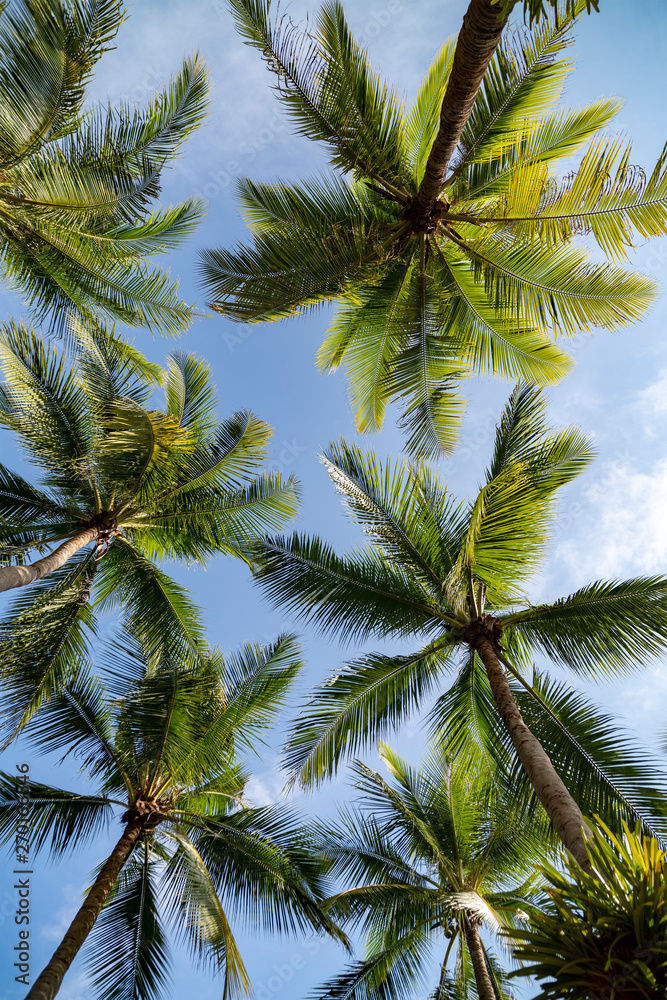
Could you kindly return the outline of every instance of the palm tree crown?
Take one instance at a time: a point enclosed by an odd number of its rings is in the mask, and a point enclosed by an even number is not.
[[[201,272],[215,309],[243,322],[279,319],[335,298],[337,315],[318,357],[323,371],[347,366],[357,425],[362,432],[380,428],[388,401],[399,400],[411,451],[426,457],[455,446],[463,403],[455,386],[469,373],[492,373],[541,385],[557,381],[570,369],[570,359],[553,338],[599,327],[616,328],[638,318],[656,295],[652,280],[619,267],[635,232],[645,237],[666,232],[667,177],[662,156],[648,177],[630,165],[630,145],[600,136],[621,106],[618,100],[606,99],[578,110],[554,110],[570,65],[562,53],[571,39],[572,12],[541,20],[532,33],[501,42],[484,77],[437,201],[424,212],[417,195],[435,138],[455,50],[454,41],[447,42],[435,58],[412,106],[406,110],[397,94],[369,67],[364,50],[351,38],[341,5],[333,0],[323,5],[315,33],[302,34],[282,18],[273,26],[264,0],[234,0],[232,4],[242,36],[261,51],[278,80],[277,92],[299,133],[324,144],[335,174],[297,184],[240,182],[240,197],[255,239],[253,246],[206,251]],[[596,264],[576,235],[589,232],[610,262]],[[574,174],[558,180],[558,162],[575,155],[582,159]]]
[[[476,986],[479,997],[506,997],[500,968],[478,934],[482,928],[493,934],[519,925],[533,890],[534,867],[545,855],[525,816],[513,815],[511,807],[489,793],[488,778],[452,768],[436,747],[418,768],[411,767],[386,746],[380,746],[380,756],[394,780],[388,781],[362,763],[355,763],[359,804],[343,811],[339,823],[322,829],[322,847],[346,888],[327,903],[329,913],[341,922],[364,927],[368,942],[365,958],[325,985],[317,995],[328,1000],[397,1000],[415,995],[416,983],[425,993],[430,954],[437,948],[440,977],[432,1000],[467,999]]]
[[[38,486],[0,465],[0,588],[22,588],[1,628],[5,715],[17,726],[86,652],[85,636],[94,625],[91,605],[122,606],[127,627],[162,655],[173,656],[196,647],[203,638],[200,615],[185,591],[164,573],[158,562],[166,558],[204,564],[211,555],[222,552],[243,556],[250,536],[283,524],[294,514],[298,498],[295,480],[259,472],[271,429],[252,413],[240,411],[219,424],[214,417],[214,392],[208,367],[195,357],[178,352],[171,355],[164,371],[108,337],[85,335],[72,367],[65,352],[48,345],[31,329],[11,325],[0,330],[0,359],[7,383],[0,391],[0,421],[16,433],[30,461],[40,469],[42,482]],[[164,408],[155,410],[149,401],[156,384],[164,390]],[[56,545],[57,549],[32,564],[26,564],[32,551]]]
[[[459,676],[432,709],[432,724],[452,755],[471,754],[482,761],[518,795],[535,790],[563,839],[585,865],[587,859],[580,833],[582,813],[569,812],[573,795],[589,815],[652,813],[664,811],[655,771],[609,721],[563,684],[535,676],[527,679],[535,655],[540,653],[586,677],[610,674],[643,665],[667,645],[667,580],[660,578],[591,583],[570,596],[545,605],[531,606],[521,591],[544,554],[557,490],[575,478],[591,462],[591,445],[576,427],[553,433],[544,423],[545,402],[537,388],[517,387],[498,426],[492,458],[476,498],[460,504],[424,463],[385,465],[343,442],[330,448],[323,459],[352,516],[370,537],[370,544],[343,557],[319,539],[298,536],[268,539],[259,550],[259,583],[271,601],[344,638],[421,639],[419,648],[411,654],[371,653],[355,660],[320,686],[302,712],[287,747],[287,764],[301,781],[316,781],[335,770],[341,758],[424,704],[462,655]],[[569,789],[569,794],[532,731],[547,747]]]
[[[33,783],[31,804],[35,851],[47,847],[57,857],[94,839],[119,817],[124,833],[100,872],[49,965],[35,981],[28,996],[45,1000],[54,996],[69,965],[93,927],[88,965],[95,996],[156,1000],[163,995],[171,971],[167,927],[188,944],[195,962],[209,963],[224,976],[223,996],[232,998],[249,991],[249,980],[227,916],[232,909],[251,925],[281,932],[304,928],[337,932],[317,904],[325,889],[322,862],[299,833],[299,820],[283,807],[251,808],[241,799],[247,776],[240,753],[257,747],[258,736],[273,720],[300,665],[298,648],[292,637],[281,636],[272,647],[247,646],[231,657],[214,653],[151,669],[149,654],[129,638],[109,662],[115,673],[110,691],[100,680],[81,674],[42,709],[25,732],[35,748],[78,753],[83,771],[97,785],[96,791],[77,793]],[[3,773],[0,827],[4,843],[14,838],[17,781]]]
[[[84,109],[86,89],[98,60],[110,47],[125,14],[121,0],[18,0],[3,5],[0,14],[0,267],[6,276],[28,299],[37,317],[62,327],[69,311],[103,316],[172,333],[186,328],[193,310],[182,302],[167,274],[146,266],[145,258],[172,248],[190,231],[200,215],[200,206],[191,199],[173,208],[149,212],[149,206],[160,191],[160,173],[204,115],[207,98],[206,69],[199,58],[186,59],[180,74],[144,108],[118,107]]]

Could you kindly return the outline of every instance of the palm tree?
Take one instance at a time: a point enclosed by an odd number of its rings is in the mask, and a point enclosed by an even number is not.
[[[431,997],[440,1000],[454,996],[467,1000],[472,979],[480,1000],[497,1000],[508,995],[503,988],[504,975],[481,939],[481,928],[492,934],[514,929],[523,919],[533,888],[534,868],[546,855],[526,816],[513,815],[511,806],[493,796],[484,777],[452,768],[440,750],[434,748],[419,768],[411,767],[386,746],[380,746],[380,757],[394,779],[391,783],[359,761],[354,765],[360,797],[358,806],[342,811],[340,822],[321,831],[322,848],[332,862],[331,874],[339,877],[347,888],[327,902],[328,912],[339,921],[364,928],[368,942],[365,958],[325,985],[317,995],[324,1000],[390,1000],[416,995],[416,984],[427,980],[430,953],[439,949],[440,979]]]
[[[571,40],[573,13],[543,20],[532,33],[500,43],[476,97],[435,203],[426,209],[420,202],[427,166],[435,155],[443,94],[454,80],[455,44],[449,40],[437,55],[410,109],[405,109],[397,94],[369,67],[364,50],[352,39],[340,4],[332,1],[323,6],[315,33],[302,34],[282,18],[273,26],[264,0],[233,0],[238,27],[247,42],[260,49],[278,79],[277,92],[299,133],[325,145],[334,173],[295,184],[240,182],[240,198],[255,240],[252,246],[205,251],[200,271],[214,308],[235,321],[278,320],[335,299],[337,314],[317,357],[322,371],[346,365],[358,430],[380,429],[388,402],[399,401],[411,451],[423,457],[453,449],[464,404],[456,386],[470,373],[489,373],[542,385],[560,380],[572,361],[553,338],[599,327],[616,329],[638,318],[656,295],[653,281],[619,266],[636,231],[643,237],[667,232],[667,174],[662,156],[649,177],[629,165],[630,145],[600,136],[621,106],[617,100],[602,100],[581,109],[553,110],[570,67],[562,52]],[[589,232],[611,262],[597,263],[576,236]],[[580,166],[564,180],[558,180],[559,161],[581,155]],[[442,166],[450,155],[440,149],[436,157]]]
[[[86,656],[86,636],[95,625],[91,606],[122,607],[127,626],[161,656],[174,656],[197,647],[203,638],[199,612],[185,591],[158,566],[166,558],[204,565],[215,552],[242,556],[250,536],[285,523],[297,510],[296,480],[259,472],[271,429],[251,412],[239,411],[219,424],[214,417],[214,390],[206,363],[178,351],[170,355],[164,371],[109,337],[85,337],[72,366],[67,355],[24,326],[6,325],[0,329],[0,360],[7,382],[0,390],[0,421],[16,433],[28,459],[41,471],[41,483],[35,486],[3,465],[0,469],[0,590],[22,588],[1,626],[3,710],[13,732],[67,675],[73,663]],[[154,386],[161,386],[165,402],[160,410],[150,406]],[[30,564],[30,552],[53,550]]]
[[[663,780],[613,724],[562,684],[528,677],[534,654],[540,653],[584,676],[612,675],[645,663],[667,647],[667,579],[642,578],[621,582],[594,582],[555,602],[533,607],[521,590],[544,555],[557,491],[584,470],[592,458],[590,443],[576,427],[552,433],[544,423],[545,402],[537,388],[516,387],[498,425],[492,458],[477,496],[469,503],[459,503],[424,463],[382,463],[344,442],[330,447],[323,460],[352,517],[372,539],[367,546],[341,557],[317,537],[268,538],[257,550],[259,583],[272,603],[350,641],[376,635],[384,640],[419,639],[419,649],[413,653],[373,652],[356,659],[316,689],[295,726],[286,753],[287,766],[301,782],[317,781],[335,770],[340,759],[426,703],[461,652],[464,664],[452,687],[438,700],[430,716],[451,757],[474,751],[515,795],[533,793],[544,807],[559,837],[580,863],[587,865],[581,808],[617,821],[619,813],[634,821],[638,812],[664,813],[664,800],[651,784]],[[551,762],[553,756],[568,788]]]
[[[230,998],[249,991],[249,980],[226,914],[233,908],[253,924],[281,931],[308,928],[340,935],[318,905],[324,889],[322,862],[299,830],[304,822],[283,807],[253,808],[243,802],[242,793],[247,777],[239,751],[258,748],[258,734],[271,724],[300,665],[298,646],[291,636],[281,636],[271,647],[248,646],[228,658],[215,653],[151,669],[147,652],[128,641],[129,650],[111,657],[117,690],[120,676],[125,679],[122,691],[109,692],[98,678],[80,676],[42,709],[25,733],[35,748],[79,753],[83,772],[98,785],[96,791],[77,793],[41,784],[31,785],[31,812],[36,850],[47,846],[56,857],[95,840],[116,816],[122,824],[122,835],[101,867],[57,950],[26,996],[32,1000],[52,1000],[70,965],[93,930],[89,959],[94,991],[98,997],[129,996],[141,1000],[163,996],[170,968],[167,923],[188,943],[195,961],[208,962],[224,975],[223,997]],[[0,828],[5,844],[13,839],[18,785],[13,775],[2,775]]]
[[[589,873],[570,863],[566,872],[549,866],[545,868],[547,899],[541,910],[533,913],[530,927],[510,931],[518,954],[525,964],[512,975],[537,977],[543,987],[536,1000],[578,1000],[582,997],[611,997],[615,1000],[643,1000],[665,996],[667,989],[667,856],[663,843],[626,827],[620,838],[602,823],[587,844],[593,872]]]
[[[126,106],[84,109],[87,88],[99,58],[109,49],[125,15],[121,0],[15,0],[0,10],[0,266],[6,278],[26,296],[36,316],[62,328],[72,309],[88,318],[99,315],[172,333],[186,328],[193,312],[177,295],[177,286],[163,271],[146,267],[147,257],[169,250],[189,233],[202,212],[198,203],[191,199],[173,208],[149,210],[159,192],[161,172],[205,114],[207,98],[206,70],[199,57],[185,59],[181,72],[142,109]]]

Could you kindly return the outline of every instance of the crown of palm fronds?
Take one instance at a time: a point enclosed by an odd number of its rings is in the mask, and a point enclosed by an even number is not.
[[[621,139],[600,137],[622,105],[609,98],[579,109],[561,110],[556,107],[570,64],[564,55],[581,2],[539,22],[532,33],[517,33],[501,42],[486,73],[437,201],[424,217],[415,215],[421,180],[435,138],[455,50],[452,39],[441,48],[410,108],[369,66],[365,52],[351,36],[340,4],[331,0],[322,7],[316,29],[304,34],[284,19],[271,20],[266,0],[233,0],[232,7],[243,39],[261,50],[277,80],[276,93],[301,134],[324,145],[335,173],[298,184],[240,182],[240,198],[255,240],[251,246],[205,251],[201,273],[215,309],[243,323],[279,319],[336,299],[336,316],[318,357],[324,372],[346,366],[358,430],[371,431],[381,426],[388,403],[398,401],[411,452],[424,457],[453,449],[464,404],[456,386],[469,374],[489,373],[542,385],[558,381],[570,368],[571,360],[553,338],[601,327],[613,330],[639,318],[656,295],[653,281],[619,266],[635,234],[646,237],[667,231],[667,174],[663,155],[648,176],[630,166],[631,146]],[[610,261],[596,264],[577,235],[589,232]],[[575,156],[581,161],[571,177],[559,179],[558,162]]]
[[[194,962],[223,973],[225,998],[248,993],[250,982],[227,915],[233,912],[244,924],[274,932],[313,929],[341,935],[317,903],[326,894],[325,865],[304,834],[304,821],[286,807],[252,807],[242,799],[248,776],[240,753],[257,748],[260,735],[272,724],[301,665],[300,651],[293,636],[283,635],[271,646],[247,645],[231,656],[203,649],[199,655],[161,662],[158,670],[152,669],[152,653],[127,636],[106,661],[115,681],[111,691],[100,680],[82,672],[42,709],[24,732],[36,750],[75,752],[91,786],[83,794],[35,782],[30,789],[34,851],[46,849],[56,858],[92,842],[116,820],[126,823],[133,817],[150,815],[87,942],[92,994],[103,997],[131,995],[139,1000],[163,998],[171,973],[169,936],[186,944]],[[5,845],[14,839],[18,784],[13,776],[2,773],[0,791],[0,839]]]
[[[173,656],[196,648],[203,638],[200,613],[185,590],[165,573],[159,562],[167,558],[202,564],[215,552],[245,556],[250,537],[283,524],[296,512],[297,482],[260,471],[271,429],[251,412],[241,410],[220,423],[214,416],[215,393],[207,365],[190,354],[172,353],[164,370],[147,362],[137,352],[108,336],[85,337],[74,361],[26,326],[5,325],[0,332],[0,360],[6,383],[0,390],[0,422],[15,432],[28,458],[41,472],[38,486],[0,465],[0,555],[4,566],[28,563],[31,552],[83,537],[80,549],[44,579],[22,588],[0,625],[4,719],[12,732],[67,678],[73,663],[86,658],[88,638],[95,630],[94,608],[119,608],[126,625],[158,654]],[[163,409],[151,406],[151,394],[157,384],[164,393]],[[92,525],[95,538],[84,535]]]
[[[543,746],[585,815],[602,815],[611,823],[620,815],[665,829],[662,770],[610,718],[565,684],[535,672],[533,658],[542,655],[584,677],[612,676],[644,666],[667,648],[667,582],[663,577],[590,583],[568,597],[534,607],[521,592],[545,555],[557,492],[585,469],[592,458],[591,444],[576,426],[555,432],[545,422],[545,401],[538,388],[516,388],[498,425],[493,453],[478,494],[465,503],[456,499],[424,462],[380,462],[374,455],[342,442],[329,447],[324,462],[350,513],[369,539],[367,545],[341,556],[318,537],[269,538],[259,549],[258,583],[271,602],[350,642],[377,636],[385,642],[410,640],[418,646],[413,653],[367,652],[347,664],[314,691],[294,727],[285,755],[295,779],[314,783],[336,770],[340,761],[439,696],[430,713],[430,725],[450,755],[480,762],[519,799],[533,794],[498,712],[484,665],[466,629],[476,621],[495,621],[498,653],[508,672],[511,691],[525,722]]]
[[[343,889],[327,902],[328,912],[342,924],[363,931],[367,944],[364,958],[324,985],[315,995],[323,1000],[397,1000],[413,996],[416,986],[425,997],[435,968],[439,970],[439,984],[430,997],[467,999],[476,996],[474,975],[465,932],[482,925],[491,936],[520,925],[536,889],[534,869],[546,856],[545,847],[527,817],[514,813],[509,802],[500,800],[484,774],[453,767],[437,746],[418,767],[412,767],[385,745],[380,745],[380,758],[391,774],[389,781],[359,761],[354,766],[357,801],[342,811],[338,823],[318,825],[323,850],[332,863],[330,875],[338,878]],[[482,944],[487,973],[500,998],[507,997],[505,974],[492,953]]]
[[[0,265],[6,277],[26,296],[36,316],[61,329],[73,309],[88,318],[99,315],[172,334],[186,327],[192,313],[165,272],[147,267],[146,258],[169,250],[190,232],[200,216],[202,207],[191,199],[173,208],[149,210],[159,192],[161,171],[204,116],[207,98],[206,70],[199,57],[185,59],[181,72],[143,108],[126,106],[85,109],[86,89],[99,58],[110,48],[124,16],[121,0],[18,0],[0,10]]]

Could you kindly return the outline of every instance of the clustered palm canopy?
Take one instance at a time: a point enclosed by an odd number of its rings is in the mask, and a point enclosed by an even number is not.
[[[540,654],[584,677],[610,676],[647,663],[667,646],[667,579],[639,578],[622,582],[594,582],[553,603],[533,606],[521,592],[543,557],[553,519],[556,492],[584,470],[593,456],[590,443],[577,427],[554,432],[544,422],[545,401],[539,389],[518,386],[499,421],[493,453],[478,494],[469,502],[459,502],[424,462],[386,464],[344,442],[329,447],[323,460],[352,517],[369,537],[369,545],[340,556],[320,538],[297,535],[267,539],[258,552],[258,582],[271,601],[349,642],[377,636],[386,644],[421,641],[414,653],[372,652],[355,659],[317,687],[301,711],[286,750],[286,763],[297,780],[314,783],[336,770],[340,761],[416,710],[431,705],[430,724],[452,758],[466,755],[507,785],[517,799],[532,794],[491,694],[487,673],[470,637],[473,625],[492,625],[524,721],[542,744],[585,815],[627,815],[633,823],[638,812],[664,826],[664,804],[658,789],[663,779],[646,755],[621,733],[615,723],[562,682],[531,674],[534,657]],[[447,677],[453,681],[433,704]]]
[[[147,256],[166,252],[189,234],[200,215],[200,205],[192,199],[169,209],[148,210],[160,191],[160,173],[205,114],[207,98],[206,68],[198,57],[186,59],[180,73],[143,108],[129,106],[85,108],[86,90],[99,59],[111,46],[125,13],[121,0],[14,0],[0,9],[0,269],[28,300],[38,318],[62,326],[72,308],[87,317],[99,315],[172,333],[186,328],[192,314],[166,273],[145,266]]]
[[[367,938],[366,956],[315,994],[323,1000],[406,1000],[417,991],[436,1000],[464,1000],[475,995],[475,976],[465,937],[471,928],[482,928],[491,935],[520,926],[535,888],[534,868],[545,856],[540,840],[530,829],[530,823],[495,796],[481,775],[451,768],[441,751],[434,748],[418,768],[410,766],[388,747],[380,746],[380,756],[393,780],[388,781],[362,763],[354,764],[359,803],[342,811],[339,823],[321,829],[322,848],[332,862],[331,874],[339,876],[348,888],[327,902],[328,912],[346,926],[362,928]],[[481,941],[487,973],[500,998],[507,998],[501,966]],[[434,967],[440,972],[436,990],[426,993]]]
[[[604,137],[621,103],[607,98],[580,109],[554,110],[571,64],[563,56],[573,22],[572,4],[561,18],[542,18],[530,35],[516,34],[501,42],[483,81],[438,198],[425,214],[416,206],[420,183],[435,138],[456,44],[447,41],[434,60],[413,104],[407,110],[398,95],[369,67],[365,52],[351,37],[339,2],[324,3],[315,29],[304,34],[282,17],[272,24],[267,0],[230,0],[245,41],[259,49],[278,79],[276,91],[299,133],[324,145],[335,172],[296,184],[239,182],[241,202],[255,239],[252,246],[205,251],[201,272],[215,309],[243,323],[278,319],[336,299],[336,317],[318,356],[323,371],[346,365],[358,430],[371,431],[381,427],[387,403],[399,400],[410,451],[426,457],[454,448],[463,405],[457,386],[467,373],[489,373],[542,385],[558,381],[572,364],[554,338],[600,327],[618,328],[638,318],[656,295],[653,281],[619,266],[634,239],[667,231],[667,177],[662,156],[649,176],[630,166],[630,145],[622,139]],[[588,233],[609,261],[598,263],[577,235]],[[558,178],[559,163],[577,156],[580,164],[565,178]]]
[[[0,332],[0,360],[6,381],[0,392],[0,422],[16,433],[26,456],[41,474],[38,486],[0,464],[0,556],[3,565],[28,563],[32,552],[60,543],[58,553],[69,539],[83,546],[41,581],[22,587],[0,626],[4,722],[14,731],[87,654],[87,637],[95,627],[93,607],[120,608],[126,627],[158,655],[172,657],[197,648],[204,638],[200,613],[185,591],[159,567],[163,558],[203,564],[216,552],[244,556],[249,539],[271,527],[283,526],[297,509],[296,481],[260,471],[271,429],[251,412],[239,411],[220,423],[214,416],[215,395],[208,367],[194,356],[175,352],[163,370],[107,336],[79,332],[79,349],[73,359],[28,328],[6,324]],[[165,394],[162,409],[153,408],[150,400],[156,385]]]
[[[640,1000],[664,996],[667,989],[667,854],[662,843],[626,826],[621,836],[601,822],[587,845],[593,869],[588,873],[570,863],[566,872],[548,866],[544,869],[546,902],[539,911],[533,913],[530,927],[514,929],[511,933],[522,967],[513,974],[539,978],[542,988],[536,1000],[578,1000],[583,996],[610,996],[620,1000]]]
[[[96,841],[116,819],[127,825],[140,822],[141,831],[89,939],[88,959],[93,995],[152,1000],[165,996],[171,969],[168,928],[188,946],[194,960],[224,974],[223,995],[230,999],[248,992],[249,980],[227,915],[233,912],[249,927],[275,931],[336,930],[317,904],[326,891],[322,862],[299,832],[302,822],[285,807],[252,808],[241,798],[248,777],[240,754],[258,746],[258,736],[274,719],[301,664],[298,646],[291,636],[281,636],[271,647],[248,646],[227,657],[215,652],[151,668],[151,657],[128,636],[107,662],[109,687],[97,678],[81,675],[42,708],[24,733],[36,750],[75,752],[93,788],[83,793],[31,782],[32,851],[48,848],[56,857]],[[14,840],[18,784],[14,775],[1,775],[0,832],[4,844]]]

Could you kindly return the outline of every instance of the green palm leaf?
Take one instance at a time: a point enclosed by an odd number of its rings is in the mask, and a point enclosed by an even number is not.
[[[2,668],[0,684],[3,694],[2,727],[6,734],[5,746],[17,735],[37,710],[77,674],[88,669],[90,660],[89,645],[96,623],[89,601],[96,565],[89,552],[80,557],[76,557],[62,569],[34,586],[28,594],[23,593],[12,602],[0,627],[0,646],[2,650]]]
[[[497,798],[489,781],[473,769],[456,767],[435,748],[418,767],[411,766],[389,748],[381,744],[380,757],[390,773],[389,781],[359,761],[353,767],[358,798],[352,809],[343,810],[335,823],[319,822],[316,827],[323,849],[333,857],[333,870],[345,887],[328,901],[329,909],[348,926],[365,930],[365,956],[315,993],[317,997],[384,998],[412,997],[416,981],[422,993],[429,976],[429,953],[438,949],[440,984],[431,997],[474,997],[475,976],[467,949],[467,934],[482,923],[496,936],[502,928],[515,925],[532,891],[524,877],[546,852],[545,844],[508,800]],[[487,952],[484,960],[499,990],[504,979],[503,971]]]
[[[89,841],[96,839],[107,830],[112,816],[112,806],[105,797],[71,792],[37,782],[30,781],[31,848],[35,853],[47,848],[57,857],[70,850],[73,842],[82,847]],[[1,772],[0,777],[0,837],[3,846],[15,842],[17,803],[22,786],[16,776]]]
[[[276,931],[315,930],[345,941],[344,935],[320,906],[326,891],[326,862],[315,849],[301,816],[284,809],[250,809],[241,798],[247,774],[239,749],[257,753],[263,730],[273,723],[300,664],[294,638],[284,635],[271,647],[248,646],[230,657],[206,650],[166,659],[135,636],[121,632],[103,664],[112,687],[82,674],[62,686],[34,717],[24,732],[30,745],[73,751],[96,791],[81,795],[33,784],[34,848],[49,846],[58,854],[99,833],[116,812],[124,832],[101,867],[71,928],[77,942],[85,941],[94,925],[87,956],[95,995],[156,1000],[165,995],[171,971],[168,935],[187,944],[194,960],[224,974],[226,997],[248,994],[250,985],[227,913],[233,912]],[[14,838],[17,802],[22,784],[15,778],[0,774],[0,842]],[[59,987],[68,964],[60,961],[61,948],[35,985],[40,988],[45,976]]]
[[[512,625],[536,647],[553,659],[579,672],[598,674],[615,674],[645,665],[647,660],[661,655],[665,636],[665,605],[667,582],[662,578],[639,578],[622,582],[595,582],[584,587],[568,598],[563,598],[551,605],[536,606],[509,617]]]
[[[285,750],[285,765],[303,784],[318,783],[326,776],[336,772],[341,759],[369,745],[372,740],[408,716],[433,692],[443,673],[447,669],[451,642],[444,638],[414,654],[391,657],[377,653],[358,658],[328,679],[316,690],[309,705],[302,707],[299,726],[293,732]]]
[[[267,0],[231,0],[231,6],[239,31],[247,42],[260,50],[268,66],[278,76],[277,93],[300,133],[323,143],[328,147],[333,164],[346,171],[362,171],[375,178],[390,178],[400,183],[404,174],[400,153],[398,123],[401,106],[399,100],[369,67],[365,53],[350,35],[341,4],[333,0],[324,4],[318,18],[316,41],[298,32],[288,23],[271,24]]]
[[[400,723],[434,696],[440,696],[428,721],[450,757],[480,769],[525,805],[537,796],[570,851],[586,858],[581,832],[585,815],[636,819],[661,830],[664,819],[660,769],[611,720],[567,689],[527,680],[538,651],[579,671],[619,671],[645,662],[665,650],[663,579],[591,584],[569,598],[533,608],[521,591],[544,557],[553,524],[557,492],[587,469],[592,457],[591,444],[577,427],[554,431],[545,420],[545,399],[536,387],[518,385],[502,415],[481,487],[466,503],[459,503],[423,462],[386,463],[343,442],[331,446],[324,461],[349,513],[369,540],[365,547],[341,556],[318,537],[269,538],[255,550],[258,582],[272,603],[346,640],[382,637],[382,652],[359,654],[312,692],[293,727],[284,758],[293,781],[313,785],[336,771],[341,761]],[[569,839],[534,761],[546,771],[579,840]],[[444,672],[460,664],[458,677],[443,686]],[[407,655],[395,641],[410,641],[415,652]]]

